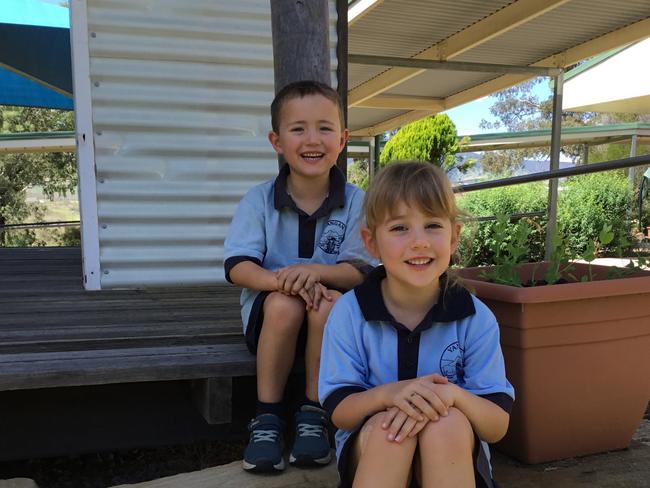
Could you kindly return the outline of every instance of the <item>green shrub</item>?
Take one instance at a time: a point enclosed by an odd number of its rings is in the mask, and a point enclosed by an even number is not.
[[[518,185],[471,192],[461,196],[458,202],[460,207],[472,217],[479,217],[545,211],[547,200],[547,186],[543,183],[529,183],[531,184]],[[458,252],[461,264],[465,266],[475,266],[492,264],[494,256],[495,242],[494,238],[496,222],[492,220],[484,222],[468,222],[464,225]],[[529,261],[536,261],[543,258],[545,217],[534,217],[525,219],[533,228],[528,239],[530,248]],[[508,234],[512,236],[516,234],[518,229],[518,222],[510,222]],[[503,250],[508,246],[509,240],[499,243]]]
[[[629,234],[630,228],[629,220],[634,216],[630,214],[632,207],[632,193],[628,184],[627,178],[622,171],[610,171],[569,178],[563,186],[558,199],[558,221],[562,226],[567,239],[568,251],[573,254],[581,254],[586,248],[588,244],[598,239],[599,233],[606,223],[611,225],[611,229],[615,237],[608,247],[613,248],[621,246]]]
[[[398,132],[387,141],[380,155],[380,167],[384,166],[392,161],[419,161],[432,163],[442,168],[447,172],[456,167],[462,171],[475,162],[463,162],[454,155],[460,150],[455,124],[446,114],[437,114],[411,123],[400,128]]]

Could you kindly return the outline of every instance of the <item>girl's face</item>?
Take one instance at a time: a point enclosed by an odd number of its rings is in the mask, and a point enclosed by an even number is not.
[[[397,286],[412,290],[439,285],[439,277],[448,269],[451,257],[458,244],[460,232],[460,224],[453,224],[448,217],[436,217],[423,213],[419,208],[409,206],[401,201],[398,206],[379,224],[373,233],[365,227],[362,231],[362,237],[369,252],[382,261],[387,273],[387,279]]]

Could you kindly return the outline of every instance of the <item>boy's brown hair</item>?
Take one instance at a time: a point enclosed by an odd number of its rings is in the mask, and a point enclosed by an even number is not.
[[[289,100],[296,98],[302,98],[306,96],[316,95],[320,95],[329,100],[337,106],[339,112],[341,125],[341,130],[345,129],[344,111],[341,99],[337,91],[325,84],[314,80],[303,80],[288,84],[277,93],[271,105],[271,122],[273,132],[278,133],[281,120],[281,111],[284,104]]]
[[[412,161],[389,163],[374,179],[367,190],[364,202],[364,212],[368,228],[374,233],[377,226],[383,222],[393,209],[401,202],[416,208],[427,214],[440,217],[448,217],[453,225],[464,213],[458,207],[449,179],[442,169],[430,163]]]

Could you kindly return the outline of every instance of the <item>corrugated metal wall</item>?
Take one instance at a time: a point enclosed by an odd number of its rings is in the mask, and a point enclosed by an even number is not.
[[[277,174],[277,159],[266,137],[270,127],[269,106],[273,96],[273,69],[270,0],[147,0],[88,0],[88,27],[94,137],[102,288],[223,282],[222,260],[224,239],[237,202],[250,187]],[[330,0],[330,35],[333,81],[336,87],[336,1]]]

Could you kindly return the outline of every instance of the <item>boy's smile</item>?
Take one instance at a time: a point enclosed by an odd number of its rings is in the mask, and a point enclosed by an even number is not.
[[[283,155],[290,167],[292,175],[303,178],[328,178],[331,167],[335,164],[339,154],[347,142],[348,134],[347,129],[343,130],[341,126],[339,110],[336,104],[321,95],[308,95],[301,98],[293,98],[286,101],[282,106],[278,133],[273,132],[269,133],[269,139],[277,153]]]
[[[457,245],[460,228],[459,224],[452,224],[449,218],[429,216],[416,207],[410,207],[401,202],[394,211],[376,228],[373,237],[368,229],[364,229],[362,236],[372,254],[381,260],[386,269],[389,288],[404,293],[425,291],[437,292],[439,277],[447,270],[452,255]]]

